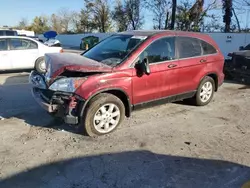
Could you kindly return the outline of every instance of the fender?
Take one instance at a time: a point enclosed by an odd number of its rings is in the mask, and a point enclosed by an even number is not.
[[[215,81],[215,91],[219,90],[218,89],[218,74],[215,72],[210,72],[206,73],[203,77],[202,76],[199,82],[200,85],[200,82],[207,76],[211,75],[215,75],[216,77],[217,78],[212,77]],[[199,85],[198,85],[197,89],[198,89]]]
[[[86,107],[90,100],[99,94],[102,93],[110,91],[119,91],[126,95],[128,106],[126,109],[126,103],[125,106],[125,111],[128,117],[131,115],[132,107],[129,96],[128,95],[125,91],[119,88],[107,88],[105,89],[100,90],[93,94],[85,101],[81,107],[80,117],[83,117],[85,110]]]

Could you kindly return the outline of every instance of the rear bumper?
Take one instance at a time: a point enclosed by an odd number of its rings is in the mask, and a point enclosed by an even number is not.
[[[41,93],[39,89],[35,88],[32,88],[32,95],[36,102],[45,110],[50,113],[56,112],[59,108],[59,105],[53,104],[53,105],[48,103],[48,101],[46,101],[41,97]]]
[[[225,75],[222,73],[219,78],[218,83],[218,87],[222,86],[223,82],[224,84]]]

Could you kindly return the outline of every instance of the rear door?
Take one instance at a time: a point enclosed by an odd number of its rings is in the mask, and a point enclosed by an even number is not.
[[[206,56],[206,60],[207,66],[213,66],[213,62],[214,63],[218,62],[218,60],[223,62],[221,62],[223,65],[224,60],[225,59],[223,59],[219,56],[218,55],[217,50],[210,44],[202,40],[200,42],[202,47],[203,55],[204,56]]]
[[[10,42],[10,47],[11,55],[12,53],[11,59],[13,66],[13,68],[18,69],[29,68],[33,68],[34,66],[35,61],[37,58],[39,54],[38,48],[38,44],[32,40],[20,38],[10,38],[9,44]]]
[[[207,57],[202,55],[202,49],[201,44],[199,39],[190,37],[182,36],[178,36],[177,39],[177,45],[179,61],[179,76],[178,89],[178,93],[183,94],[197,89],[200,79],[200,78],[202,74],[203,76],[206,65]]]
[[[8,40],[5,38],[0,38],[0,70],[7,70],[12,68],[11,58],[11,54],[9,50],[8,52]]]

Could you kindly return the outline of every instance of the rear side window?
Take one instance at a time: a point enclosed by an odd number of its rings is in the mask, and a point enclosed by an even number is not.
[[[206,55],[213,54],[217,53],[217,50],[211,45],[206,42],[201,40],[201,44],[203,49],[203,55]]]
[[[6,32],[6,36],[15,36],[16,35],[14,31],[4,31]]]
[[[199,40],[195,38],[185,37],[178,37],[177,44],[178,44],[179,58],[186,58],[200,56],[202,55],[202,51],[200,42]]]
[[[7,39],[0,39],[0,51],[3,51],[7,50]]]
[[[22,50],[33,49],[37,49],[38,47],[37,43],[34,42],[30,40],[24,39],[14,38],[16,39],[10,39],[10,49],[13,50]]]
[[[140,60],[142,60],[147,57],[149,61],[150,64],[154,63],[166,61],[175,59],[175,37],[165,37],[167,38],[162,38],[155,41],[151,44],[144,50],[140,56]]]

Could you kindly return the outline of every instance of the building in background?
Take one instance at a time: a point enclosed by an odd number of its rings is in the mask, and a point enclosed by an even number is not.
[[[35,36],[35,32],[34,31],[24,30],[20,30],[16,29],[6,26],[0,26],[0,35],[13,36],[19,35],[20,36],[28,36],[33,37]]]

